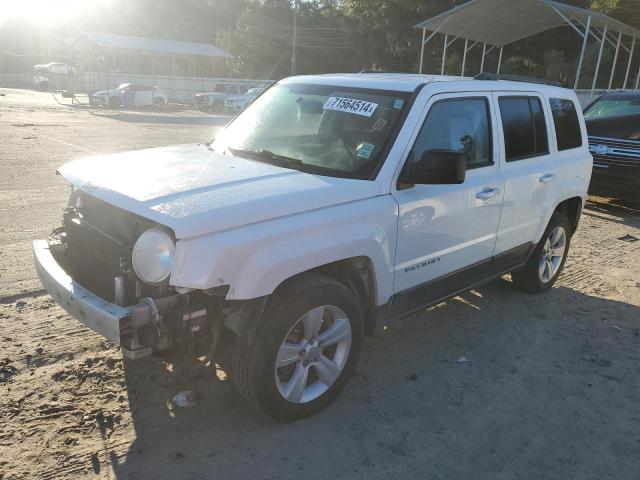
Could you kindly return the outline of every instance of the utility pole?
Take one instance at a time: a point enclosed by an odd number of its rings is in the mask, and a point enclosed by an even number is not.
[[[293,0],[294,15],[293,28],[292,50],[291,67],[291,74],[294,75],[296,74],[297,54],[296,50],[297,40],[297,24],[299,5],[299,0]]]

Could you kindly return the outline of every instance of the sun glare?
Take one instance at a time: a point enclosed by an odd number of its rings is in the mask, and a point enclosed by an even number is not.
[[[88,9],[99,4],[109,4],[113,0],[0,0],[0,24],[7,21],[24,19],[38,21],[55,21]]]

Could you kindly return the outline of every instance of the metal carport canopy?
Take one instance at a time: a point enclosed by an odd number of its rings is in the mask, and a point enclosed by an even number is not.
[[[552,0],[472,0],[467,3],[419,23],[414,27],[423,30],[422,50],[420,61],[420,73],[422,69],[424,54],[424,45],[437,33],[445,34],[445,45],[442,65],[444,71],[444,60],[447,47],[456,39],[461,38],[465,40],[464,57],[475,44],[484,44],[483,55],[489,51],[548,30],[567,25],[573,28],[583,39],[584,43],[578,67],[577,81],[584,55],[588,38],[593,36],[603,47],[606,41],[615,47],[617,52],[622,47],[632,56],[636,40],[640,35],[640,31],[613,18],[601,13]],[[630,48],[624,45],[623,34],[632,37],[633,43]],[[469,41],[475,42],[468,48]],[[426,36],[427,31],[432,32],[430,36]]]
[[[586,24],[591,15],[591,25],[602,28],[607,25],[609,31],[639,37],[640,31],[604,14],[550,0],[473,0],[418,24],[416,28],[448,34],[495,46],[502,46],[557,27],[566,26],[567,22],[558,12],[562,13],[569,19]]]

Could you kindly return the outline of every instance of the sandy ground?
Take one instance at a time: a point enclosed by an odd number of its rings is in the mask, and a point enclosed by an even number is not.
[[[126,363],[117,349],[64,313],[41,289],[32,266],[30,240],[43,237],[59,223],[69,190],[54,172],[65,161],[87,155],[171,144],[206,141],[226,119],[188,111],[110,112],[60,106],[47,94],[5,89],[0,100],[0,413],[0,480],[89,478],[104,479],[368,478],[489,479],[639,479],[640,471],[640,240],[640,211],[591,202],[576,236],[564,274],[554,289],[543,296],[527,296],[514,290],[507,276],[398,323],[380,337],[367,339],[357,374],[336,402],[318,416],[290,425],[277,424],[252,411],[227,383],[208,371],[197,380],[202,400],[194,409],[172,411],[166,404],[172,393],[171,376],[158,358]]]

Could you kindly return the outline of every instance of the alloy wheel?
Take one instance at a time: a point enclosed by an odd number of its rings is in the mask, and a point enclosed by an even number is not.
[[[336,381],[342,372],[348,360],[352,341],[352,332],[350,320],[344,311],[334,305],[324,305],[312,309],[300,317],[292,327],[278,350],[275,366],[275,379],[279,393],[288,401],[294,403],[305,403],[315,400],[327,391]]]
[[[550,233],[544,244],[539,262],[539,274],[540,280],[544,283],[550,282],[555,276],[559,270],[566,252],[567,240],[567,236],[564,227],[558,226]]]

